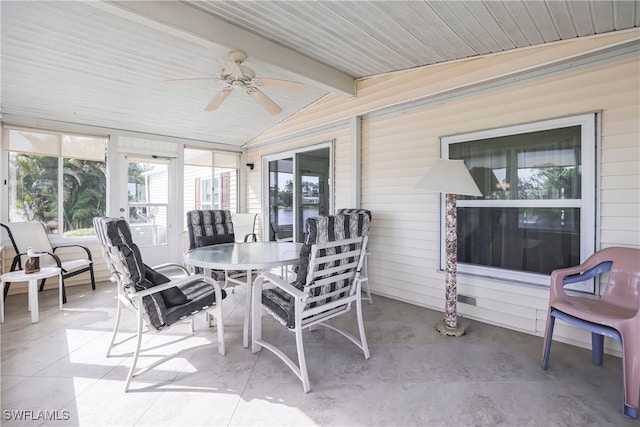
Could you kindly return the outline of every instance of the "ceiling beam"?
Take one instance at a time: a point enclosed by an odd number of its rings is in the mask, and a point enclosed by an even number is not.
[[[181,2],[173,1],[106,1],[93,3],[93,5],[111,13],[119,15],[159,30],[205,45],[223,46],[228,49],[242,49],[250,56],[297,74],[302,82],[347,97],[355,96],[355,79],[347,74],[329,66],[249,32]]]

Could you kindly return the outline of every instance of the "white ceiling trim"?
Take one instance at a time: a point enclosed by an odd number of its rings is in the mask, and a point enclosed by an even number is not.
[[[355,96],[355,78],[334,68],[244,30],[180,2],[154,1],[107,1],[94,4],[112,13],[119,14],[128,18],[162,31],[197,42],[219,46],[224,46],[229,49],[242,49],[251,57],[292,72],[298,76],[302,82],[347,97]]]

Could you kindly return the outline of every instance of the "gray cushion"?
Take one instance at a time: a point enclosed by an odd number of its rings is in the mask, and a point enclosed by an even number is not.
[[[199,278],[194,278],[193,280],[176,287],[141,298],[144,306],[145,317],[150,326],[158,330],[171,325],[181,319],[215,304],[215,290],[213,286]],[[142,261],[138,247],[133,243],[129,226],[125,220],[119,220],[107,222],[107,237],[111,244],[117,247],[124,258],[134,289],[128,289],[132,292],[150,288],[162,283],[167,283],[168,278],[145,265]],[[226,297],[226,292],[222,291],[222,298]]]
[[[196,238],[196,247],[210,246],[220,244],[233,243],[235,242],[235,238],[233,234],[219,234],[221,235],[205,236],[201,236]]]
[[[160,293],[167,307],[171,307],[187,303],[189,300],[183,292],[177,287],[173,287],[159,292]],[[145,278],[154,286],[160,285],[171,281],[169,278],[150,267],[145,264]]]
[[[187,212],[187,226],[189,239],[190,249],[197,248],[197,238],[204,236],[227,235],[232,235],[235,239],[231,213],[229,210],[195,210]]]
[[[316,243],[334,241],[359,236],[368,235],[370,224],[369,217],[364,213],[354,213],[329,216],[320,216],[307,219],[305,240],[301,249],[299,266],[296,280],[292,285],[303,291],[306,281],[312,245]],[[295,319],[294,304],[292,298],[282,290],[276,289],[267,289],[263,291],[262,302],[268,309],[286,323],[287,328],[295,328]],[[348,288],[350,284],[346,279],[345,283],[337,284],[336,286]],[[319,287],[315,292],[319,295]]]

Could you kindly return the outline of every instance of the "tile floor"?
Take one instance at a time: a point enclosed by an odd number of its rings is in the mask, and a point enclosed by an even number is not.
[[[94,292],[84,286],[70,288],[63,312],[58,311],[56,290],[40,293],[40,323],[30,324],[26,295],[8,296],[5,322],[1,329],[1,425],[98,426],[422,426],[546,426],[559,425],[582,426],[640,426],[640,421],[624,419],[621,414],[622,396],[621,359],[607,356],[603,367],[592,366],[589,351],[554,342],[549,371],[540,369],[541,338],[471,321],[466,335],[460,338],[439,336],[434,327],[441,313],[374,295],[374,305],[364,304],[365,325],[372,357],[366,362],[356,347],[324,327],[306,334],[306,348],[312,391],[305,395],[297,378],[267,350],[255,355],[241,346],[243,291],[230,294],[224,305],[227,355],[218,354],[215,328],[208,329],[201,318],[194,336],[182,325],[167,333],[146,335],[145,343],[150,352],[141,359],[141,365],[171,350],[179,355],[133,381],[130,393],[121,391],[130,361],[126,354],[131,345],[112,357],[105,357],[116,305],[113,285],[103,282]],[[292,353],[295,349],[293,336],[265,315],[263,319],[264,338],[287,346]],[[126,311],[124,326],[133,331],[133,317]],[[343,321],[355,327],[355,318],[348,316]]]

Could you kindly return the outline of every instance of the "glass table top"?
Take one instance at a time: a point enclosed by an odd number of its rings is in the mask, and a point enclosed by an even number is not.
[[[286,242],[254,242],[221,244],[197,248],[185,253],[185,262],[192,266],[204,268],[219,269],[229,269],[244,270],[265,269],[297,263],[302,243]]]

